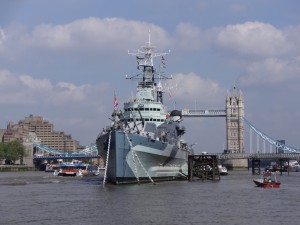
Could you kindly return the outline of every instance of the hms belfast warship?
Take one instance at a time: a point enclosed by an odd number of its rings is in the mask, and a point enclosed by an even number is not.
[[[175,110],[169,112],[163,102],[163,90],[161,82],[162,79],[170,79],[172,78],[163,76],[154,69],[154,58],[159,57],[164,65],[163,56],[169,53],[157,53],[150,42],[150,33],[149,40],[145,46],[135,52],[128,52],[128,54],[136,56],[138,65],[137,68],[142,73],[126,79],[138,79],[136,92],[136,96],[124,103],[123,112],[117,109],[116,98],[114,96],[114,110],[112,114],[112,124],[104,129],[97,137],[96,142],[99,155],[105,160],[105,165],[104,184],[106,181],[117,184],[128,183],[150,182],[172,180],[185,178],[187,175],[187,161],[189,153],[189,147],[182,137],[185,132],[185,128],[180,123],[182,119],[181,111]]]

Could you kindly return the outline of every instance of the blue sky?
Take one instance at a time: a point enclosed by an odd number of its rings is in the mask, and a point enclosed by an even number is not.
[[[94,142],[99,131],[110,123],[108,119],[113,109],[113,94],[115,91],[120,105],[135,93],[135,83],[125,79],[126,75],[135,75],[137,71],[134,57],[127,55],[128,50],[135,50],[145,43],[151,29],[151,40],[160,51],[172,51],[166,58],[167,65],[166,74],[173,75],[173,80],[166,85],[178,87],[171,91],[172,99],[165,98],[165,102],[171,110],[176,102],[176,108],[225,109],[225,100],[227,93],[235,84],[243,92],[245,99],[245,116],[258,128],[274,138],[285,139],[287,144],[300,148],[299,134],[300,106],[299,102],[300,90],[300,40],[300,1],[260,0],[245,1],[237,0],[143,1],[129,0],[125,1],[67,0],[52,1],[42,0],[3,0],[0,9],[0,102],[1,108],[0,127],[5,128],[8,121],[17,122],[30,114],[40,115],[54,124],[55,129],[70,134],[82,144],[87,145]],[[184,119],[187,132],[185,139],[191,143],[197,143],[196,151],[221,152],[225,146],[225,118]],[[246,152],[249,145],[246,137]]]

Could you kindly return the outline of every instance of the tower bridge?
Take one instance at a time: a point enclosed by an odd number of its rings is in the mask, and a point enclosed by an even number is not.
[[[217,109],[203,110],[196,110],[182,109],[182,116],[187,118],[196,117],[226,117],[226,148],[225,153],[244,153],[244,119],[243,121],[244,115],[244,99],[243,94],[234,87],[232,91],[227,93],[226,102],[226,110],[221,109],[221,110]]]
[[[247,160],[262,159],[283,159],[282,156],[286,159],[300,159],[300,149],[295,148],[287,145],[281,141],[275,140],[257,128],[244,117],[244,98],[241,91],[237,91],[235,86],[228,94],[226,98],[226,106],[225,110],[222,109],[190,110],[186,108],[182,110],[182,116],[187,118],[196,117],[226,117],[226,148],[223,153],[218,153],[217,158],[225,161],[225,165],[232,167],[244,167],[248,164]],[[244,125],[247,125],[250,129],[250,153],[245,153],[244,144]],[[252,134],[253,130],[257,136],[256,150],[253,150],[252,141]],[[268,153],[265,147],[265,143],[270,143],[270,150]],[[259,142],[263,140],[263,148],[261,148]],[[272,147],[276,149],[274,153]],[[276,153],[283,153],[281,154],[274,154]]]

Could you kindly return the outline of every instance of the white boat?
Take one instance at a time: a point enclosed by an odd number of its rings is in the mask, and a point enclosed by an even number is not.
[[[296,172],[300,172],[300,164],[294,164],[292,167],[292,169]]]
[[[100,168],[99,166],[87,164],[86,168],[83,170],[81,170],[82,176],[99,176],[100,174]]]
[[[48,164],[50,163],[46,164],[45,171],[46,172],[53,172],[58,169],[59,165],[58,167],[59,164]]]
[[[97,166],[89,164],[85,164],[80,162],[81,163],[65,163],[59,164],[59,166],[54,172],[54,176],[98,176],[100,173],[100,168]]]
[[[218,165],[218,167],[220,175],[228,175],[228,171],[226,167],[221,165]]]
[[[286,161],[284,164],[284,168],[287,170],[291,172],[299,172],[300,170],[300,165],[298,161],[296,160],[289,160],[291,161]]]

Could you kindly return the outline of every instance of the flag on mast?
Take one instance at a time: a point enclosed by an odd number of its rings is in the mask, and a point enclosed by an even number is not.
[[[113,101],[114,105],[114,113],[115,111],[116,113],[118,104],[115,92],[114,93],[114,103]]]
[[[162,55],[161,57],[161,62],[160,67],[165,68],[166,68],[165,61],[165,59]]]

